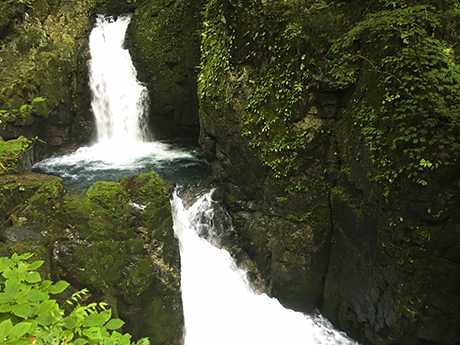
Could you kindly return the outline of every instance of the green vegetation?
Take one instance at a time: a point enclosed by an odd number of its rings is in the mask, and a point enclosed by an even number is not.
[[[314,137],[321,123],[310,124],[310,128],[306,129],[299,125],[302,113],[308,113],[312,106],[310,88],[315,88],[323,73],[325,66],[322,56],[330,47],[333,39],[338,37],[342,26],[343,16],[338,10],[339,5],[329,6],[320,1],[299,1],[293,0],[286,2],[253,0],[236,2],[224,10],[222,1],[208,1],[203,12],[204,20],[202,51],[201,74],[199,78],[199,96],[218,108],[225,104],[230,104],[235,95],[245,91],[240,81],[248,82],[253,86],[248,95],[248,101],[243,115],[244,121],[243,135],[259,153],[263,163],[271,168],[275,177],[286,177],[292,172],[298,169],[298,154]],[[233,85],[227,86],[228,81],[237,80]]]
[[[369,150],[372,162],[376,168],[370,177],[380,182],[392,183],[401,175],[425,186],[427,182],[420,173],[436,169],[443,165],[451,165],[457,162],[458,151],[460,147],[457,139],[460,133],[460,106],[457,101],[460,96],[460,69],[456,62],[453,47],[456,43],[450,40],[443,30],[451,21],[458,21],[460,11],[452,6],[449,10],[442,10],[430,5],[409,6],[404,5],[391,9],[369,14],[351,30],[333,44],[332,51],[338,58],[329,73],[341,86],[346,87],[356,83],[359,75],[360,83],[349,114],[354,118],[356,128]]]
[[[10,174],[15,173],[19,173],[21,169],[20,167],[21,163],[22,156],[26,150],[30,148],[33,143],[33,141],[24,137],[22,137],[13,140],[5,141],[0,137],[0,175]]]
[[[460,107],[456,101],[460,95],[460,73],[455,52],[460,10],[459,1],[440,2],[436,1],[421,2],[381,1],[373,2],[365,11],[356,13],[352,3],[323,1],[284,1],[242,0],[229,4],[216,0],[208,0],[203,11],[202,51],[201,72],[199,79],[199,96],[220,111],[232,106],[236,96],[243,93],[247,100],[243,114],[243,135],[259,155],[263,163],[271,168],[274,176],[278,178],[291,176],[300,166],[302,150],[321,133],[330,130],[321,123],[306,123],[309,114],[318,115],[314,106],[314,95],[323,88],[334,90],[357,87],[348,112],[354,119],[356,136],[361,137],[369,150],[374,169],[371,178],[380,182],[391,183],[400,176],[426,186],[426,174],[445,165],[453,165],[457,160]]]
[[[85,306],[81,305],[78,301],[89,291],[84,289],[74,294],[65,302],[71,306],[70,312],[65,312],[54,299],[50,299],[50,294],[56,295],[62,292],[70,285],[66,282],[61,280],[54,284],[49,280],[43,280],[37,270],[44,262],[38,261],[27,262],[34,254],[27,253],[20,255],[14,253],[11,258],[0,257],[0,341],[4,344],[25,345],[66,344],[85,345],[83,344],[126,345],[133,344],[130,334],[123,334],[117,331],[123,326],[124,322],[118,318],[112,319],[111,309],[107,309],[105,303],[91,303]],[[134,342],[138,345],[149,345],[148,339],[144,338]]]
[[[30,103],[31,104],[26,104],[22,105],[19,109],[4,110],[0,110],[0,116],[3,117],[3,120],[0,119],[0,123],[2,123],[4,127],[8,121],[9,122],[13,120],[18,116],[24,117],[31,114],[33,110],[36,105],[45,101],[45,99],[41,97],[38,97],[33,99]]]

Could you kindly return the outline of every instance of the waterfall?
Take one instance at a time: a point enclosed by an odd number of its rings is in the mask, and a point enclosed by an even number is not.
[[[90,88],[92,92],[92,109],[95,117],[96,139],[92,146],[82,147],[72,154],[49,158],[34,165],[34,171],[60,176],[71,191],[82,192],[97,181],[115,181],[125,175],[135,175],[148,171],[155,171],[170,182],[187,183],[209,179],[209,176],[203,154],[199,149],[177,144],[169,144],[152,140],[147,123],[149,101],[147,89],[139,83],[129,52],[123,46],[126,32],[131,16],[120,16],[116,19],[99,15],[89,38],[91,59],[89,63],[90,81]]]
[[[174,215],[174,230],[180,242],[182,273],[182,287],[186,332],[185,345],[311,345],[316,344],[333,345],[337,344],[348,345],[355,344],[336,330],[324,319],[319,316],[308,316],[283,308],[280,303],[264,294],[254,294],[246,278],[246,273],[237,267],[228,252],[214,246],[197,234],[207,234],[212,240],[216,225],[225,225],[214,211],[215,206],[210,192],[204,194],[187,209],[176,193],[172,200]],[[146,122],[148,99],[146,90],[136,81],[136,74],[128,53],[123,47],[123,40],[130,17],[120,17],[116,20],[99,16],[90,37],[91,67],[90,87],[93,94],[92,105],[97,128],[97,141],[94,145],[80,148],[72,154],[50,158],[36,164],[33,170],[62,177],[68,189],[81,193],[96,181],[115,181],[125,175],[136,175],[146,171],[155,171],[167,180],[179,184],[187,184],[198,181],[209,181],[209,173],[202,153],[194,148],[177,146],[149,140]]]
[[[115,20],[99,15],[96,20],[96,24],[89,37],[89,42],[91,55],[90,68],[90,86],[92,93],[92,108],[95,116],[97,135],[97,142],[121,142],[125,145],[130,142],[148,141],[147,117],[149,100],[147,89],[139,83],[136,77],[137,74],[128,51],[123,48],[126,31],[130,21],[131,16],[123,16]]]
[[[185,345],[312,345],[316,344],[331,345],[345,345],[358,344],[333,328],[328,321],[319,315],[310,316],[284,308],[278,301],[269,297],[265,294],[254,294],[246,277],[246,272],[236,266],[227,250],[217,248],[197,234],[208,233],[212,236],[214,224],[219,222],[215,219],[214,208],[215,204],[209,192],[199,197],[194,204],[186,208],[176,191],[172,199],[175,235],[179,238],[181,258],[181,281],[185,323]]]

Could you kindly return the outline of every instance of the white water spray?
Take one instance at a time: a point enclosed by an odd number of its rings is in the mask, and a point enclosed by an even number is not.
[[[101,16],[97,17],[96,24],[89,37],[89,42],[91,54],[90,69],[90,87],[93,95],[92,108],[95,116],[97,132],[97,141],[100,143],[117,141],[125,144],[148,141],[148,133],[146,119],[149,103],[147,89],[137,81],[137,74],[128,51],[123,48],[126,30],[130,21],[130,16],[124,16],[115,21]]]
[[[198,236],[206,226],[206,232],[212,232],[213,216],[213,203],[210,192],[200,197],[193,205],[186,209],[179,197],[175,194],[172,201],[174,218],[174,230],[180,242],[182,276],[181,281],[186,333],[184,345],[347,345],[358,344],[332,328],[329,322],[320,316],[310,316],[286,309],[276,300],[269,297],[265,294],[257,295],[252,292],[243,270],[237,268],[229,253],[225,250],[217,248]]]

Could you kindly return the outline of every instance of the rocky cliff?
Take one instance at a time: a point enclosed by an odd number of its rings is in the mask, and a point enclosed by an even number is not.
[[[382,344],[456,344],[460,338],[459,291],[459,262],[458,215],[459,205],[458,123],[459,76],[457,42],[459,38],[458,17],[460,13],[456,2],[351,1],[338,3],[326,1],[270,1],[242,0],[234,2],[213,0],[207,2],[203,15],[201,70],[199,81],[201,145],[212,165],[214,178],[221,182],[221,197],[230,209],[243,247],[257,263],[271,293],[288,306],[303,311],[319,308],[337,326],[365,343]]]

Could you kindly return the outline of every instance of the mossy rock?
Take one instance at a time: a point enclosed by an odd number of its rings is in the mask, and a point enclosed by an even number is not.
[[[83,209],[86,215],[88,215],[87,222],[88,227],[82,231],[84,237],[89,240],[106,240],[110,239],[117,240],[122,240],[134,237],[135,233],[129,228],[130,207],[128,194],[119,183],[111,182],[97,182],[88,189],[85,200],[83,202]]]
[[[147,84],[151,99],[156,101],[151,103],[150,117],[154,134],[159,138],[168,138],[172,136],[198,136],[198,101],[196,93],[196,74],[195,69],[200,60],[199,37],[195,33],[199,26],[199,16],[202,1],[178,0],[146,0],[134,13],[132,21],[128,29],[128,43],[133,59],[138,71],[138,78]]]
[[[16,139],[5,141],[0,137],[0,175],[17,174],[23,171],[23,157],[26,156],[26,151],[28,151],[32,145],[32,141],[24,137]]]

